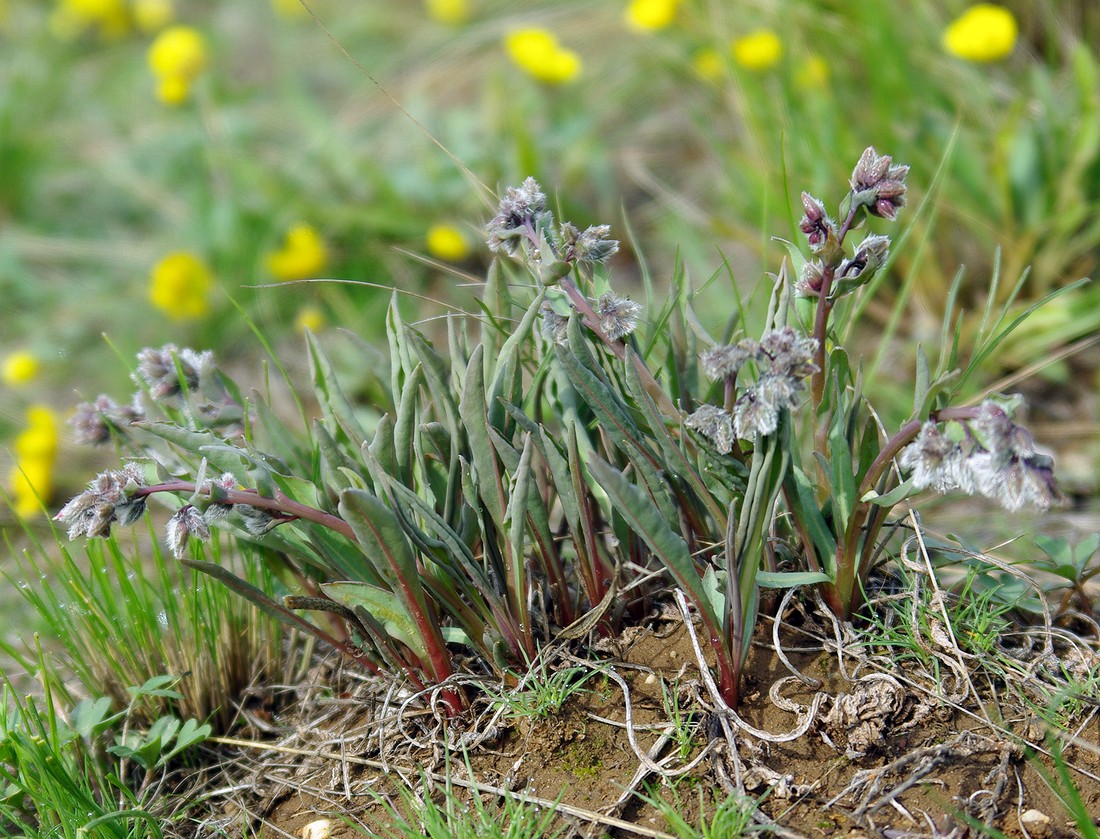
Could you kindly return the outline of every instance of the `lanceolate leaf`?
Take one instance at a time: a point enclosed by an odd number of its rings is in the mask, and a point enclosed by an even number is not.
[[[343,391],[330,361],[320,347],[315,336],[311,333],[307,333],[307,343],[314,386],[321,407],[333,430],[341,428],[355,445],[361,445],[365,440],[367,435],[359,422],[355,411]]]
[[[593,454],[589,460],[588,467],[594,479],[607,494],[616,510],[644,540],[654,554],[671,573],[679,586],[685,591],[699,610],[709,630],[714,631],[716,638],[719,622],[704,588],[701,578],[684,539],[669,527],[658,508],[641,489],[634,485],[620,472]]]
[[[444,648],[438,625],[431,615],[412,552],[401,526],[392,510],[376,497],[365,491],[350,489],[341,493],[340,512],[355,532],[361,548],[401,601],[414,623],[427,651],[435,679],[441,680],[450,675],[450,662]]]

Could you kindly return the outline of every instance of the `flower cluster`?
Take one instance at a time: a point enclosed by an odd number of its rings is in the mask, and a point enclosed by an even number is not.
[[[124,435],[129,427],[145,418],[145,414],[136,398],[131,406],[120,405],[108,396],[101,393],[94,402],[80,403],[68,423],[74,429],[74,439],[78,444],[95,446],[108,444],[115,437]]]
[[[1004,406],[992,400],[985,400],[972,419],[956,421],[962,430],[960,439],[954,439],[933,420],[924,423],[917,438],[903,450],[899,458],[901,466],[910,471],[914,486],[920,489],[929,488],[941,493],[957,489],[969,494],[979,494],[996,501],[1010,511],[1017,511],[1028,505],[1046,509],[1061,498],[1053,474],[1053,460],[1036,452],[1031,434],[1012,420],[1012,406]]]
[[[39,514],[41,508],[41,501],[49,498],[53,490],[53,474],[56,461],[58,442],[57,422],[53,411],[46,406],[36,405],[29,408],[26,413],[27,427],[16,437],[13,447],[16,460],[11,470],[9,483],[12,492],[14,512],[21,517],[26,518]]]
[[[146,495],[139,491],[148,486],[142,469],[137,463],[127,463],[121,470],[108,470],[100,474],[88,484],[88,489],[68,502],[54,518],[68,527],[68,539],[74,539],[81,535],[91,537],[109,537],[113,523],[125,526],[132,524],[141,518],[145,511]]]
[[[517,256],[521,235],[534,239],[538,228],[543,227],[545,222],[552,221],[552,215],[546,209],[546,196],[533,177],[527,177],[520,187],[508,187],[498,206],[498,213],[486,224],[487,244],[492,252],[513,256]]]
[[[182,321],[199,319],[207,315],[210,309],[209,299],[214,281],[210,271],[198,257],[188,252],[175,252],[167,255],[156,264],[151,273],[149,291],[150,302],[173,319]]]
[[[550,283],[567,273],[572,265],[579,263],[602,263],[618,252],[620,242],[610,238],[610,227],[606,225],[591,226],[582,231],[567,221],[554,229],[554,216],[547,208],[545,195],[534,178],[528,176],[520,187],[509,187],[499,204],[497,214],[486,226],[487,242],[489,250],[516,258],[525,256],[545,283]]]
[[[267,270],[280,281],[289,281],[318,277],[327,265],[328,259],[327,249],[323,240],[314,228],[306,224],[296,224],[287,231],[282,246],[267,255],[266,262]]]
[[[505,37],[505,50],[515,65],[534,78],[548,84],[562,84],[574,80],[581,72],[581,59],[577,53],[561,46],[556,37],[545,29],[532,28],[512,31]]]
[[[949,53],[961,59],[976,62],[994,62],[1002,59],[1013,53],[1018,35],[1017,22],[1010,11],[1000,6],[988,3],[980,3],[971,7],[947,27],[943,36],[943,47]]]
[[[163,30],[150,46],[147,56],[148,65],[157,79],[157,98],[167,105],[178,105],[188,100],[193,83],[207,65],[207,50],[205,40],[199,31],[191,27],[179,25]]]
[[[767,436],[776,432],[781,410],[796,408],[806,389],[806,379],[818,369],[814,359],[817,348],[817,339],[800,337],[791,326],[783,327],[767,331],[759,342],[747,337],[734,345],[718,345],[706,351],[701,359],[705,373],[712,379],[726,382],[731,392],[741,371],[747,363],[752,363],[757,372],[756,380],[735,399],[731,411],[711,405],[702,406],[688,417],[685,424],[709,438],[721,453],[731,452],[734,439],[754,440],[757,435]]]

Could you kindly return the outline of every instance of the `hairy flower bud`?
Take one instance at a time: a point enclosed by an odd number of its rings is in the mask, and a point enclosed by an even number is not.
[[[201,541],[206,541],[210,539],[210,531],[207,521],[201,512],[191,505],[185,505],[174,514],[166,525],[166,539],[168,546],[175,557],[179,559],[183,558],[188,541],[193,537]]]
[[[835,224],[826,214],[823,203],[806,192],[802,192],[801,197],[805,212],[799,224],[800,229],[806,236],[811,249],[815,253],[820,253],[825,249],[830,239],[836,241],[837,234]]]

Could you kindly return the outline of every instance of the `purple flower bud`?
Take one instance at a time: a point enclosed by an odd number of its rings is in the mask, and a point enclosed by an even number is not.
[[[816,254],[824,249],[831,236],[835,241],[836,235],[835,223],[827,216],[823,203],[804,191],[800,196],[806,213],[800,221],[799,229],[807,236],[808,244]]]
[[[891,220],[895,220],[897,209],[905,205],[905,196],[906,190],[905,179],[909,170],[908,165],[893,165],[890,155],[877,155],[874,147],[867,147],[853,170],[850,183],[854,201],[866,207],[870,214]]]

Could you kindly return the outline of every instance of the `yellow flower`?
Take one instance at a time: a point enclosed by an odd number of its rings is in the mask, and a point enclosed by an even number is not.
[[[470,247],[465,237],[459,229],[452,225],[446,224],[436,224],[429,229],[426,236],[426,242],[429,253],[438,259],[451,262],[459,262],[465,259],[470,253]]]
[[[147,56],[148,64],[158,80],[157,96],[163,102],[171,105],[180,104],[188,98],[191,85],[195,79],[205,68],[207,61],[206,45],[202,35],[195,29],[187,26],[177,25],[164,30],[157,37],[149,49]]]
[[[1015,19],[1009,10],[993,4],[982,3],[973,6],[948,26],[943,35],[943,47],[949,53],[961,59],[977,62],[992,62],[1005,58],[1013,52],[1018,34],[1018,27]]]
[[[562,47],[553,34],[544,29],[533,28],[513,31],[505,37],[505,48],[512,61],[520,68],[538,80],[551,84],[559,84],[571,81],[577,77],[581,70],[581,61],[579,55],[573,51]]]
[[[779,61],[782,55],[782,45],[778,36],[774,31],[767,29],[760,29],[733,41],[731,45],[731,51],[735,61],[744,68],[753,71],[763,71],[774,67]]]
[[[155,32],[165,27],[174,17],[174,11],[172,0],[132,0],[132,12],[135,23],[144,32]]]
[[[470,9],[468,0],[424,0],[430,17],[439,22],[450,25],[459,25],[465,23],[470,18]]]
[[[61,0],[51,16],[50,25],[55,34],[63,38],[71,38],[76,37],[91,29],[97,29],[103,37],[116,38],[126,34],[129,30],[129,16],[124,0]]]
[[[209,312],[209,297],[213,284],[213,278],[208,268],[199,258],[189,252],[175,252],[166,256],[153,268],[149,292],[150,301],[174,320],[190,320],[202,318]]]
[[[308,305],[300,309],[295,319],[294,325],[296,330],[300,332],[310,331],[315,333],[320,331],[326,325],[326,319],[321,309],[314,305]]]
[[[314,229],[306,224],[298,224],[288,229],[282,247],[268,254],[266,261],[268,271],[278,279],[284,281],[318,277],[327,264],[328,255],[324,242]]]
[[[692,63],[695,74],[705,81],[714,82],[721,78],[726,69],[725,59],[718,50],[711,48],[704,48],[695,53]]]
[[[679,0],[631,0],[624,13],[624,17],[629,27],[637,31],[656,31],[667,27],[674,21]]]
[[[810,91],[824,89],[829,83],[829,68],[827,63],[820,55],[812,54],[805,58],[795,74],[795,83],[800,89]]]
[[[56,461],[58,442],[57,420],[53,411],[46,406],[36,405],[29,408],[26,414],[27,428],[17,436],[13,446],[17,461],[10,472],[9,481],[15,512],[20,516],[26,518],[39,514],[42,510],[39,499],[48,500],[53,491],[53,473]]]
[[[278,15],[289,19],[300,18],[309,18],[309,13],[306,7],[298,0],[272,0],[272,6]]]
[[[8,385],[13,387],[25,384],[31,381],[39,374],[39,360],[31,353],[27,351],[15,351],[6,356],[0,369],[0,378]]]

